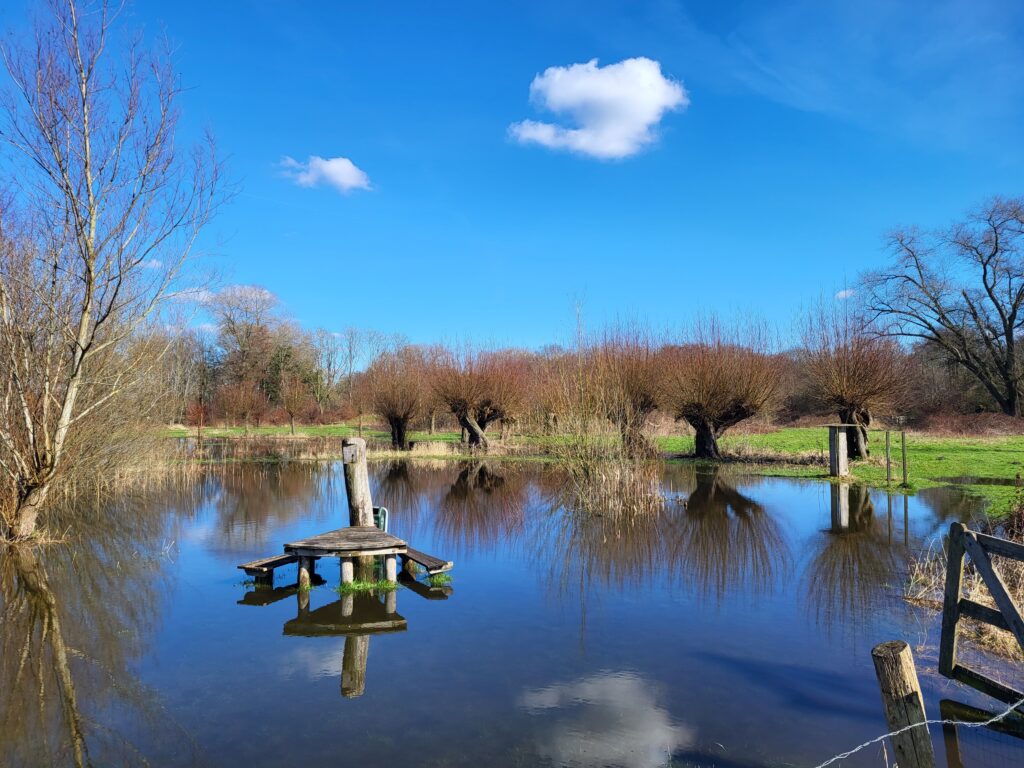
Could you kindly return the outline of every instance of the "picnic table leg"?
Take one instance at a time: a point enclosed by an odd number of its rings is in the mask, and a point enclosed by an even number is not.
[[[386,580],[391,583],[397,583],[397,569],[396,554],[390,554],[385,556],[385,564]]]
[[[345,558],[341,558],[341,578],[342,584],[351,584],[354,580],[354,560],[350,557]]]
[[[304,591],[310,589],[311,585],[312,577],[315,571],[314,558],[306,556],[299,557],[298,564],[298,585],[300,589]]]

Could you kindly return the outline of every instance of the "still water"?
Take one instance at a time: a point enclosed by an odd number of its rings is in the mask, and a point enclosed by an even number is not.
[[[0,765],[173,765],[545,766],[653,768],[657,766],[813,766],[886,730],[869,651],[882,640],[905,639],[915,647],[929,715],[938,716],[940,698],[995,706],[934,674],[938,616],[900,600],[908,554],[927,546],[955,520],[968,521],[980,507],[962,492],[932,490],[908,499],[815,483],[667,466],[660,481],[668,502],[663,513],[637,521],[568,512],[559,504],[568,481],[556,468],[499,464],[370,464],[374,501],[391,510],[390,530],[421,550],[456,562],[450,586],[406,585],[392,596],[341,597],[337,561],[317,563],[322,583],[305,596],[294,592],[295,565],[279,569],[272,592],[247,584],[237,564],[281,551],[281,544],[348,523],[341,465],[294,463],[221,467],[162,492],[80,515],[66,546],[4,554],[0,569]],[[971,732],[960,747],[965,766],[1014,765],[1024,758],[1013,740]],[[876,745],[841,763],[846,766],[884,766],[882,750]],[[932,729],[939,766],[947,764],[943,732]]]

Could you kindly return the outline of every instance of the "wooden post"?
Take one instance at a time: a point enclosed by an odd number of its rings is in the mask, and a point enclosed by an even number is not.
[[[893,531],[894,525],[893,512],[892,497],[891,493],[887,493],[887,508],[888,530],[888,543],[891,547],[893,540]]]
[[[934,756],[927,726],[923,724],[926,719],[923,700],[910,646],[904,641],[891,641],[877,645],[872,651],[872,657],[881,692],[887,723],[891,731],[897,731],[914,725],[918,725],[891,737],[896,763],[902,768],[935,768]]]
[[[850,501],[850,484],[841,482],[831,484],[830,492],[831,502],[831,529],[833,533],[844,532],[849,529]]]
[[[341,559],[341,580],[342,584],[351,584],[354,580],[354,559],[349,557]]]
[[[830,477],[844,477],[849,475],[847,436],[846,427],[838,425],[829,425],[829,457]]]
[[[395,554],[385,555],[385,577],[388,582],[393,583],[397,583],[397,560]]]
[[[343,653],[342,667],[341,694],[348,699],[363,695],[365,688],[366,668],[367,668],[369,636],[365,635],[346,637]]]
[[[301,591],[308,591],[311,587],[312,576],[315,572],[314,558],[306,556],[298,558],[298,586]]]
[[[885,449],[887,485],[891,485],[892,479],[891,452],[891,431],[886,429],[885,436]]]
[[[904,486],[908,486],[908,471],[907,456],[906,435],[906,431],[901,431],[902,470],[902,482]]]
[[[353,593],[343,594],[341,600],[341,610],[342,616],[347,618],[352,616],[354,611],[354,597]]]
[[[959,619],[965,557],[965,548],[963,538],[964,525],[956,522],[951,525],[948,537],[948,552],[939,651],[939,673],[951,678],[956,665],[957,647],[957,624]]]
[[[351,526],[374,526],[371,496],[368,477],[366,443],[362,438],[345,438],[342,443],[343,449],[344,475],[346,483],[346,490]]]
[[[389,615],[396,613],[397,609],[397,590],[391,590],[386,593],[385,598],[385,612]]]

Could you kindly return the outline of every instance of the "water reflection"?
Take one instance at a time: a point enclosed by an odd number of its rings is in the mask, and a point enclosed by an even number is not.
[[[544,720],[535,738],[535,747],[539,755],[554,765],[581,768],[612,766],[624,768],[656,768],[669,764],[674,752],[692,746],[697,738],[694,730],[674,722],[667,710],[660,706],[653,684],[634,674],[623,672],[607,672],[525,692],[519,702],[526,711]]]
[[[769,593],[775,584],[787,576],[792,566],[790,549],[776,518],[761,503],[741,492],[727,480],[721,467],[707,471],[694,471],[694,486],[685,506],[684,513],[675,517],[673,526],[667,531],[671,560],[683,573],[694,590],[703,596],[720,601],[728,592],[742,589],[745,594],[755,597]]]
[[[11,545],[0,551],[0,765],[136,765],[144,759],[136,741],[146,743],[151,752],[182,736],[160,707],[155,694],[138,681],[131,667],[144,651],[143,640],[158,619],[169,554],[161,547],[162,517],[140,504],[124,504],[104,510],[81,509],[65,529],[70,543],[41,546]]]
[[[462,467],[444,495],[437,512],[436,527],[438,531],[457,553],[493,548],[501,544],[506,546],[519,538],[523,530],[528,499],[528,484],[523,471],[511,467],[500,473],[494,470],[486,462],[472,462]]]
[[[365,691],[370,636],[386,633],[403,632],[407,630],[407,620],[397,613],[397,591],[389,591],[382,595],[372,592],[342,595],[339,600],[312,610],[309,606],[308,592],[299,592],[297,616],[284,624],[283,635],[303,637],[344,636],[345,641],[341,667],[341,695],[350,698],[361,696]]]
[[[830,528],[818,536],[813,554],[805,576],[807,597],[819,623],[829,627],[844,622],[852,622],[862,619],[874,610],[879,596],[898,582],[907,549],[894,546],[892,539],[893,530],[891,508],[884,530],[877,517],[869,489],[859,484],[837,483],[830,486]]]

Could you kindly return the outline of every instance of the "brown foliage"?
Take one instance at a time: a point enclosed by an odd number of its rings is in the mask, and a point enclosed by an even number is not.
[[[410,422],[422,413],[427,402],[429,390],[426,380],[428,369],[427,360],[422,350],[413,346],[405,345],[377,356],[360,379],[360,399],[368,404],[372,410],[387,421],[391,432],[392,447],[399,450],[409,450],[407,433]]]
[[[512,421],[519,417],[524,408],[531,359],[523,353],[513,350],[480,353],[470,349],[460,354],[449,350],[441,358],[435,368],[433,379],[433,390],[437,397],[450,410],[467,434],[470,445],[487,449],[488,441],[485,433],[488,426],[497,420]]]
[[[619,431],[626,456],[636,457],[653,453],[653,448],[645,437],[643,431],[649,417],[657,409],[662,360],[649,334],[641,329],[623,327],[606,332],[601,340],[588,351],[588,363],[594,375],[594,384],[600,393],[601,409]]]
[[[765,409],[778,392],[782,361],[770,353],[770,338],[766,329],[752,325],[742,334],[724,329],[716,320],[696,324],[687,343],[665,348],[662,353],[664,366],[663,393],[665,403],[679,420],[686,420],[695,431],[695,455],[701,458],[720,459],[721,455],[717,441],[727,429]]]
[[[907,357],[894,339],[879,335],[866,319],[845,304],[838,306],[821,305],[806,317],[802,331],[801,363],[812,396],[820,406],[838,415],[841,423],[855,425],[848,432],[848,451],[851,459],[867,456],[867,428],[871,424],[873,413],[895,409],[901,404],[910,376],[910,365]]]

